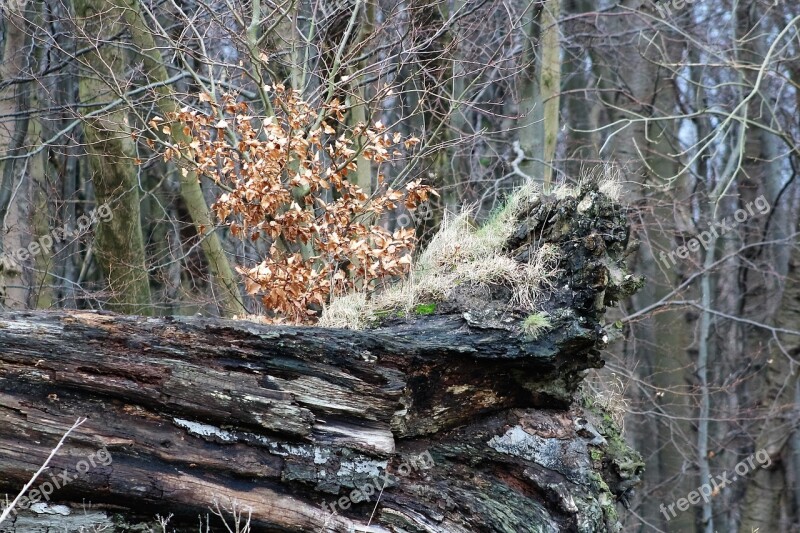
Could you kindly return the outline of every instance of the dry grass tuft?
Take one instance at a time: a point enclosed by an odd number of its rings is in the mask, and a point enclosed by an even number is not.
[[[622,182],[623,172],[621,167],[612,163],[605,163],[595,167],[590,174],[598,181],[598,191],[617,203],[620,201],[622,196]]]
[[[470,210],[454,215],[446,215],[438,232],[418,258],[407,279],[373,295],[370,300],[364,293],[354,293],[333,298],[323,311],[319,326],[362,329],[382,311],[393,311],[403,315],[409,314],[418,304],[445,300],[455,286],[467,284],[480,289],[499,284],[511,287],[513,294],[510,304],[519,309],[535,313],[535,304],[555,273],[558,260],[558,249],[551,245],[540,246],[528,264],[522,264],[502,253],[501,249],[515,230],[518,214],[541,194],[540,189],[532,183],[525,185],[513,193],[502,208],[495,212],[483,226],[476,228],[470,223]],[[618,201],[622,191],[620,167],[605,163],[587,171],[576,186],[561,185],[552,192],[558,198],[577,197],[588,183],[596,183],[599,191],[614,201]]]
[[[338,328],[363,329],[367,324],[367,320],[369,313],[367,297],[365,293],[360,292],[351,293],[332,298],[330,302],[325,309],[317,325],[321,327]]]
[[[522,324],[522,328],[525,335],[531,340],[535,340],[542,334],[552,329],[552,324],[549,315],[545,312],[536,312],[538,313],[533,313],[526,317]]]
[[[391,310],[403,314],[411,313],[417,304],[446,299],[453,287],[464,284],[487,289],[489,285],[502,284],[513,289],[512,306],[533,312],[536,302],[554,271],[558,258],[556,247],[548,245],[540,248],[528,264],[522,264],[502,253],[501,249],[516,228],[516,218],[522,210],[541,194],[534,184],[524,186],[511,195],[503,208],[494,213],[482,227],[474,228],[470,222],[470,211],[445,216],[440,229],[419,257],[408,278],[367,300],[364,294],[352,294],[333,299],[324,311],[319,326],[361,329],[380,311]]]
[[[623,173],[621,167],[613,163],[605,163],[595,166],[581,173],[581,177],[575,185],[562,184],[553,191],[553,195],[560,200],[570,197],[576,198],[588,183],[597,183],[597,187],[599,191],[613,201],[617,202],[621,199],[622,191],[622,179]]]

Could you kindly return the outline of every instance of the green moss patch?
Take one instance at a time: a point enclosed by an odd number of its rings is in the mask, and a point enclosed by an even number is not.
[[[435,313],[436,309],[436,303],[428,303],[422,304],[416,306],[415,311],[414,309],[415,314],[424,316],[427,315],[431,315]]]

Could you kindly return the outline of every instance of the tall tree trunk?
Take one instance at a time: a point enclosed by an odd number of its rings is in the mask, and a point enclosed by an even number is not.
[[[24,146],[28,132],[31,85],[18,79],[28,75],[33,51],[29,14],[36,9],[31,1],[14,1],[0,7],[0,19],[3,43],[0,52],[0,82],[9,85],[0,88],[0,182],[0,253],[5,255],[0,263],[1,297],[5,306],[22,307],[28,299],[21,265],[10,259],[10,255],[25,245],[25,238],[17,221],[24,217],[23,204],[12,205],[11,200],[23,176],[26,147]]]
[[[544,144],[544,112],[538,74],[540,66],[536,52],[536,47],[540,40],[542,31],[541,22],[544,9],[533,4],[526,9],[521,21],[520,29],[523,33],[523,51],[521,58],[523,69],[519,77],[519,98],[517,126],[519,131],[519,146],[525,158],[519,165],[520,170],[530,179],[538,182],[542,182],[543,170]]]
[[[746,313],[756,321],[800,332],[800,251],[790,235],[798,229],[791,198],[796,196],[798,186],[784,180],[781,142],[773,133],[749,128],[746,135],[740,206],[762,194],[770,207],[769,216],[747,222],[743,245],[764,240],[771,244],[762,245],[758,265],[760,269],[753,272],[750,265],[744,265],[736,277],[742,285],[741,291],[750,295],[747,307],[742,306],[732,312],[738,315]],[[755,470],[748,481],[741,509],[741,531],[786,531],[796,526],[799,509],[793,508],[791,482],[797,482],[796,463],[791,459],[792,441],[798,432],[796,420],[798,406],[795,402],[798,384],[798,365],[791,358],[800,352],[800,341],[796,335],[778,335],[776,339],[768,330],[757,330],[748,335],[749,344],[747,353],[758,354],[761,369],[748,386],[756,404],[743,406],[760,414],[751,428],[752,442],[747,442],[746,452],[765,450],[773,462],[768,468]],[[742,70],[743,92],[754,86],[758,70],[766,59],[771,40],[764,26],[782,22],[773,20],[756,5],[740,4],[736,12],[738,60],[752,68]],[[762,119],[763,109],[772,103],[759,95],[746,109],[748,118]],[[796,72],[793,81],[800,80]]]
[[[740,531],[789,531],[781,521],[781,506],[786,504],[793,496],[787,485],[787,467],[793,463],[788,456],[791,452],[791,440],[797,424],[797,409],[794,403],[798,381],[798,367],[790,358],[800,354],[800,338],[792,335],[778,334],[777,343],[773,345],[762,371],[765,373],[761,390],[756,392],[760,395],[760,407],[766,415],[755,442],[755,451],[765,450],[771,460],[769,467],[757,469],[750,474],[746,486]],[[775,327],[790,329],[796,331],[800,330],[800,248],[795,246],[780,307],[774,323]]]
[[[565,123],[567,128],[564,170],[569,178],[579,176],[584,172],[587,162],[599,161],[599,133],[598,113],[600,106],[590,95],[589,88],[592,82],[591,73],[586,64],[586,55],[592,48],[566,39],[564,46],[563,84],[566,95],[563,99],[564,103]],[[583,15],[596,9],[594,3],[587,0],[573,0],[565,3],[565,19],[573,19],[566,23],[563,30],[566,36],[586,31],[588,25],[576,15]]]
[[[660,510],[661,502],[673,502],[689,493],[698,483],[693,475],[685,473],[686,449],[696,442],[690,421],[694,413],[690,407],[687,383],[692,381],[685,330],[685,317],[681,312],[664,311],[632,326],[631,334],[635,341],[629,345],[636,353],[628,357],[643,361],[636,369],[654,389],[642,388],[643,409],[654,409],[656,416],[636,420],[642,425],[636,433],[636,442],[648,461],[645,482],[653,492],[642,501],[640,514],[659,523],[659,527],[666,531],[692,531],[695,519],[690,511],[665,518]],[[658,255],[659,250],[670,250],[675,246],[668,221],[675,219],[671,203],[662,198],[674,195],[664,180],[678,174],[678,163],[670,155],[676,127],[674,123],[642,120],[630,124],[608,143],[608,152],[625,168],[627,176],[640,176],[641,181],[626,194],[630,202],[641,207],[637,221],[649,244],[640,248],[636,257],[637,270],[647,278],[648,284],[632,300],[632,309],[641,309],[664,298],[679,282],[678,266],[662,264]],[[601,56],[595,65],[600,87],[617,92],[604,98],[610,100],[607,112],[610,121],[629,119],[631,115],[655,118],[676,108],[676,96],[658,66],[666,57],[677,59],[682,51],[673,40],[666,46],[664,54],[652,52],[648,46],[653,35],[647,20],[635,13],[647,8],[642,0],[623,1],[626,10],[607,22],[603,29],[612,36],[606,58],[619,57],[619,65],[604,64]],[[649,104],[642,110],[643,101]]]
[[[197,174],[190,172],[180,172],[180,190],[194,224],[201,237],[201,245],[218,290],[215,294],[223,315],[244,315],[248,313],[243,305],[236,278],[231,267],[218,234],[213,231],[214,223],[202,191]],[[158,96],[157,103],[158,108],[164,117],[178,111],[179,105],[168,83],[169,77],[158,48],[143,18],[138,0],[109,0],[110,4],[123,11],[133,43],[139,53],[138,58],[142,62],[148,81],[158,86],[154,89]],[[188,144],[191,140],[183,132],[182,127],[171,127],[171,138],[176,143]]]
[[[561,0],[546,0],[542,17],[541,64],[539,71],[539,87],[543,109],[542,113],[543,125],[542,179],[546,192],[550,189],[552,180],[554,160],[559,131],[559,107],[561,87],[561,49],[559,24]]]
[[[50,186],[48,179],[49,164],[47,158],[47,151],[43,150],[29,159],[30,171],[32,179],[30,196],[33,207],[33,212],[31,216],[32,235],[33,241],[38,241],[51,233],[50,224],[53,204]],[[32,289],[28,303],[29,308],[47,309],[55,305],[55,297],[53,288],[56,280],[53,274],[54,266],[53,261],[54,255],[52,247],[44,248],[34,259],[36,274],[33,278],[35,285]],[[42,140],[42,129],[40,121],[37,117],[29,123],[28,146],[39,146]],[[41,101],[37,98],[31,109],[40,109]]]
[[[519,146],[526,158],[520,165],[520,169],[532,180],[543,183],[545,190],[549,190],[552,179],[553,162],[559,129],[559,98],[561,90],[561,50],[559,30],[559,21],[561,0],[547,0],[538,12],[531,6],[525,14],[523,26],[526,34],[526,52],[523,56],[527,73],[521,77],[520,102]],[[540,41],[540,54],[535,53],[537,41]]]
[[[120,105],[114,110],[84,119],[84,131],[98,209],[105,205],[112,216],[97,221],[95,254],[105,274],[110,294],[111,309],[130,314],[152,314],[152,305],[140,215],[139,185],[133,155],[130,132],[127,127],[126,107]],[[80,101],[86,105],[87,114],[93,113],[126,92],[125,69],[128,64],[125,48],[116,41],[125,28],[124,12],[121,7],[105,0],[75,0],[75,6],[87,45],[93,49],[84,56],[84,66],[79,87]]]
[[[368,126],[367,107],[367,95],[368,87],[362,84],[362,76],[358,76],[355,72],[351,72],[352,89],[349,119],[351,128],[360,123]],[[356,43],[369,42],[374,28],[376,4],[368,0],[364,3],[364,10]],[[372,167],[369,159],[359,155],[357,161],[356,183],[368,196],[372,194]],[[362,135],[356,141],[356,149],[360,151],[366,142],[366,136]],[[354,71],[367,68],[366,60],[355,66]]]

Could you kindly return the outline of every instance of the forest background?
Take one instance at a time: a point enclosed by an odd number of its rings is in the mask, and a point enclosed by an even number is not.
[[[216,216],[236,189],[228,174],[241,171],[242,160],[223,172],[221,142],[233,151],[247,135],[236,115],[252,116],[261,125],[273,117],[285,136],[319,127],[318,151],[350,168],[349,179],[373,208],[350,212],[378,219],[388,245],[407,246],[414,235],[424,245],[447,214],[470,206],[475,223],[483,222],[513,189],[525,183],[574,184],[596,168],[619,175],[639,249],[630,257],[631,270],[648,278],[644,290],[619,306],[610,320],[621,334],[604,355],[610,363],[591,378],[591,393],[625,414],[625,436],[646,458],[645,482],[622,515],[626,531],[792,531],[800,528],[800,385],[796,358],[800,350],[800,248],[798,244],[798,165],[800,161],[800,8],[796,3],[763,0],[672,2],[668,11],[649,1],[516,0],[4,0],[0,22],[0,247],[16,260],[2,262],[2,302],[5,309],[93,308],[140,314],[271,315],[278,304],[265,299],[259,262],[270,253],[313,259],[315,249],[272,247],[279,240],[249,239]],[[662,509],[757,453],[769,456],[769,468],[754,468],[685,511],[667,515]],[[268,215],[282,221],[310,195],[330,201],[358,192],[279,179],[290,195]],[[80,217],[107,204],[114,216],[94,230],[77,231]],[[362,281],[337,286],[344,290],[401,273],[403,268],[369,256],[382,266]],[[312,150],[282,170],[289,178],[316,169]],[[19,257],[57,227],[68,237]],[[310,293],[302,309],[320,310],[330,293]],[[439,196],[412,193],[421,183],[433,187]],[[285,309],[288,319],[299,320],[298,308]],[[206,117],[196,130],[192,111]],[[190,153],[208,147],[205,160]],[[336,154],[324,150],[343,141]]]

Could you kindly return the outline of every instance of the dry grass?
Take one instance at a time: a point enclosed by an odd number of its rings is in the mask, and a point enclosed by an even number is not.
[[[622,194],[622,182],[623,172],[620,166],[613,163],[604,163],[583,171],[577,184],[573,185],[562,185],[558,187],[553,191],[553,195],[560,200],[569,197],[577,197],[584,186],[588,183],[597,182],[599,191],[613,201],[617,202],[620,201]]]
[[[537,251],[529,264],[522,264],[499,251],[516,228],[516,219],[520,211],[538,196],[539,188],[528,184],[510,196],[504,207],[492,215],[485,225],[479,228],[472,227],[469,211],[445,216],[440,229],[418,258],[412,271],[407,279],[375,295],[369,300],[362,294],[356,293],[334,298],[324,311],[319,325],[325,327],[347,327],[353,329],[363,328],[381,310],[392,310],[402,314],[410,313],[418,304],[446,299],[453,287],[465,284],[477,287],[487,287],[494,284],[503,284],[513,289],[512,306],[532,311],[547,279],[552,275],[557,259],[556,247],[544,246]]]
[[[339,328],[362,329],[367,325],[370,314],[370,311],[367,299],[366,294],[361,292],[355,292],[337,297],[333,297],[330,303],[326,307],[318,323],[322,327]]]
[[[446,215],[439,230],[418,258],[408,278],[368,298],[364,293],[353,293],[333,298],[324,310],[319,325],[325,327],[343,327],[361,330],[382,311],[391,311],[407,315],[419,304],[445,300],[455,286],[466,284],[480,289],[499,284],[512,288],[513,294],[510,305],[520,310],[536,312],[536,303],[556,271],[558,251],[555,246],[543,245],[534,252],[530,263],[522,264],[502,253],[501,249],[515,230],[518,215],[542,193],[535,184],[526,184],[511,195],[502,209],[496,211],[482,227],[476,229],[470,222],[471,211]],[[574,187],[561,185],[552,192],[557,198],[576,197],[586,181],[598,182],[600,192],[617,201],[621,194],[620,169],[608,163],[587,171],[579,184]]]
[[[549,315],[545,312],[536,312],[538,313],[533,313],[526,317],[522,324],[522,329],[525,335],[531,340],[535,340],[542,334],[553,328]]]

